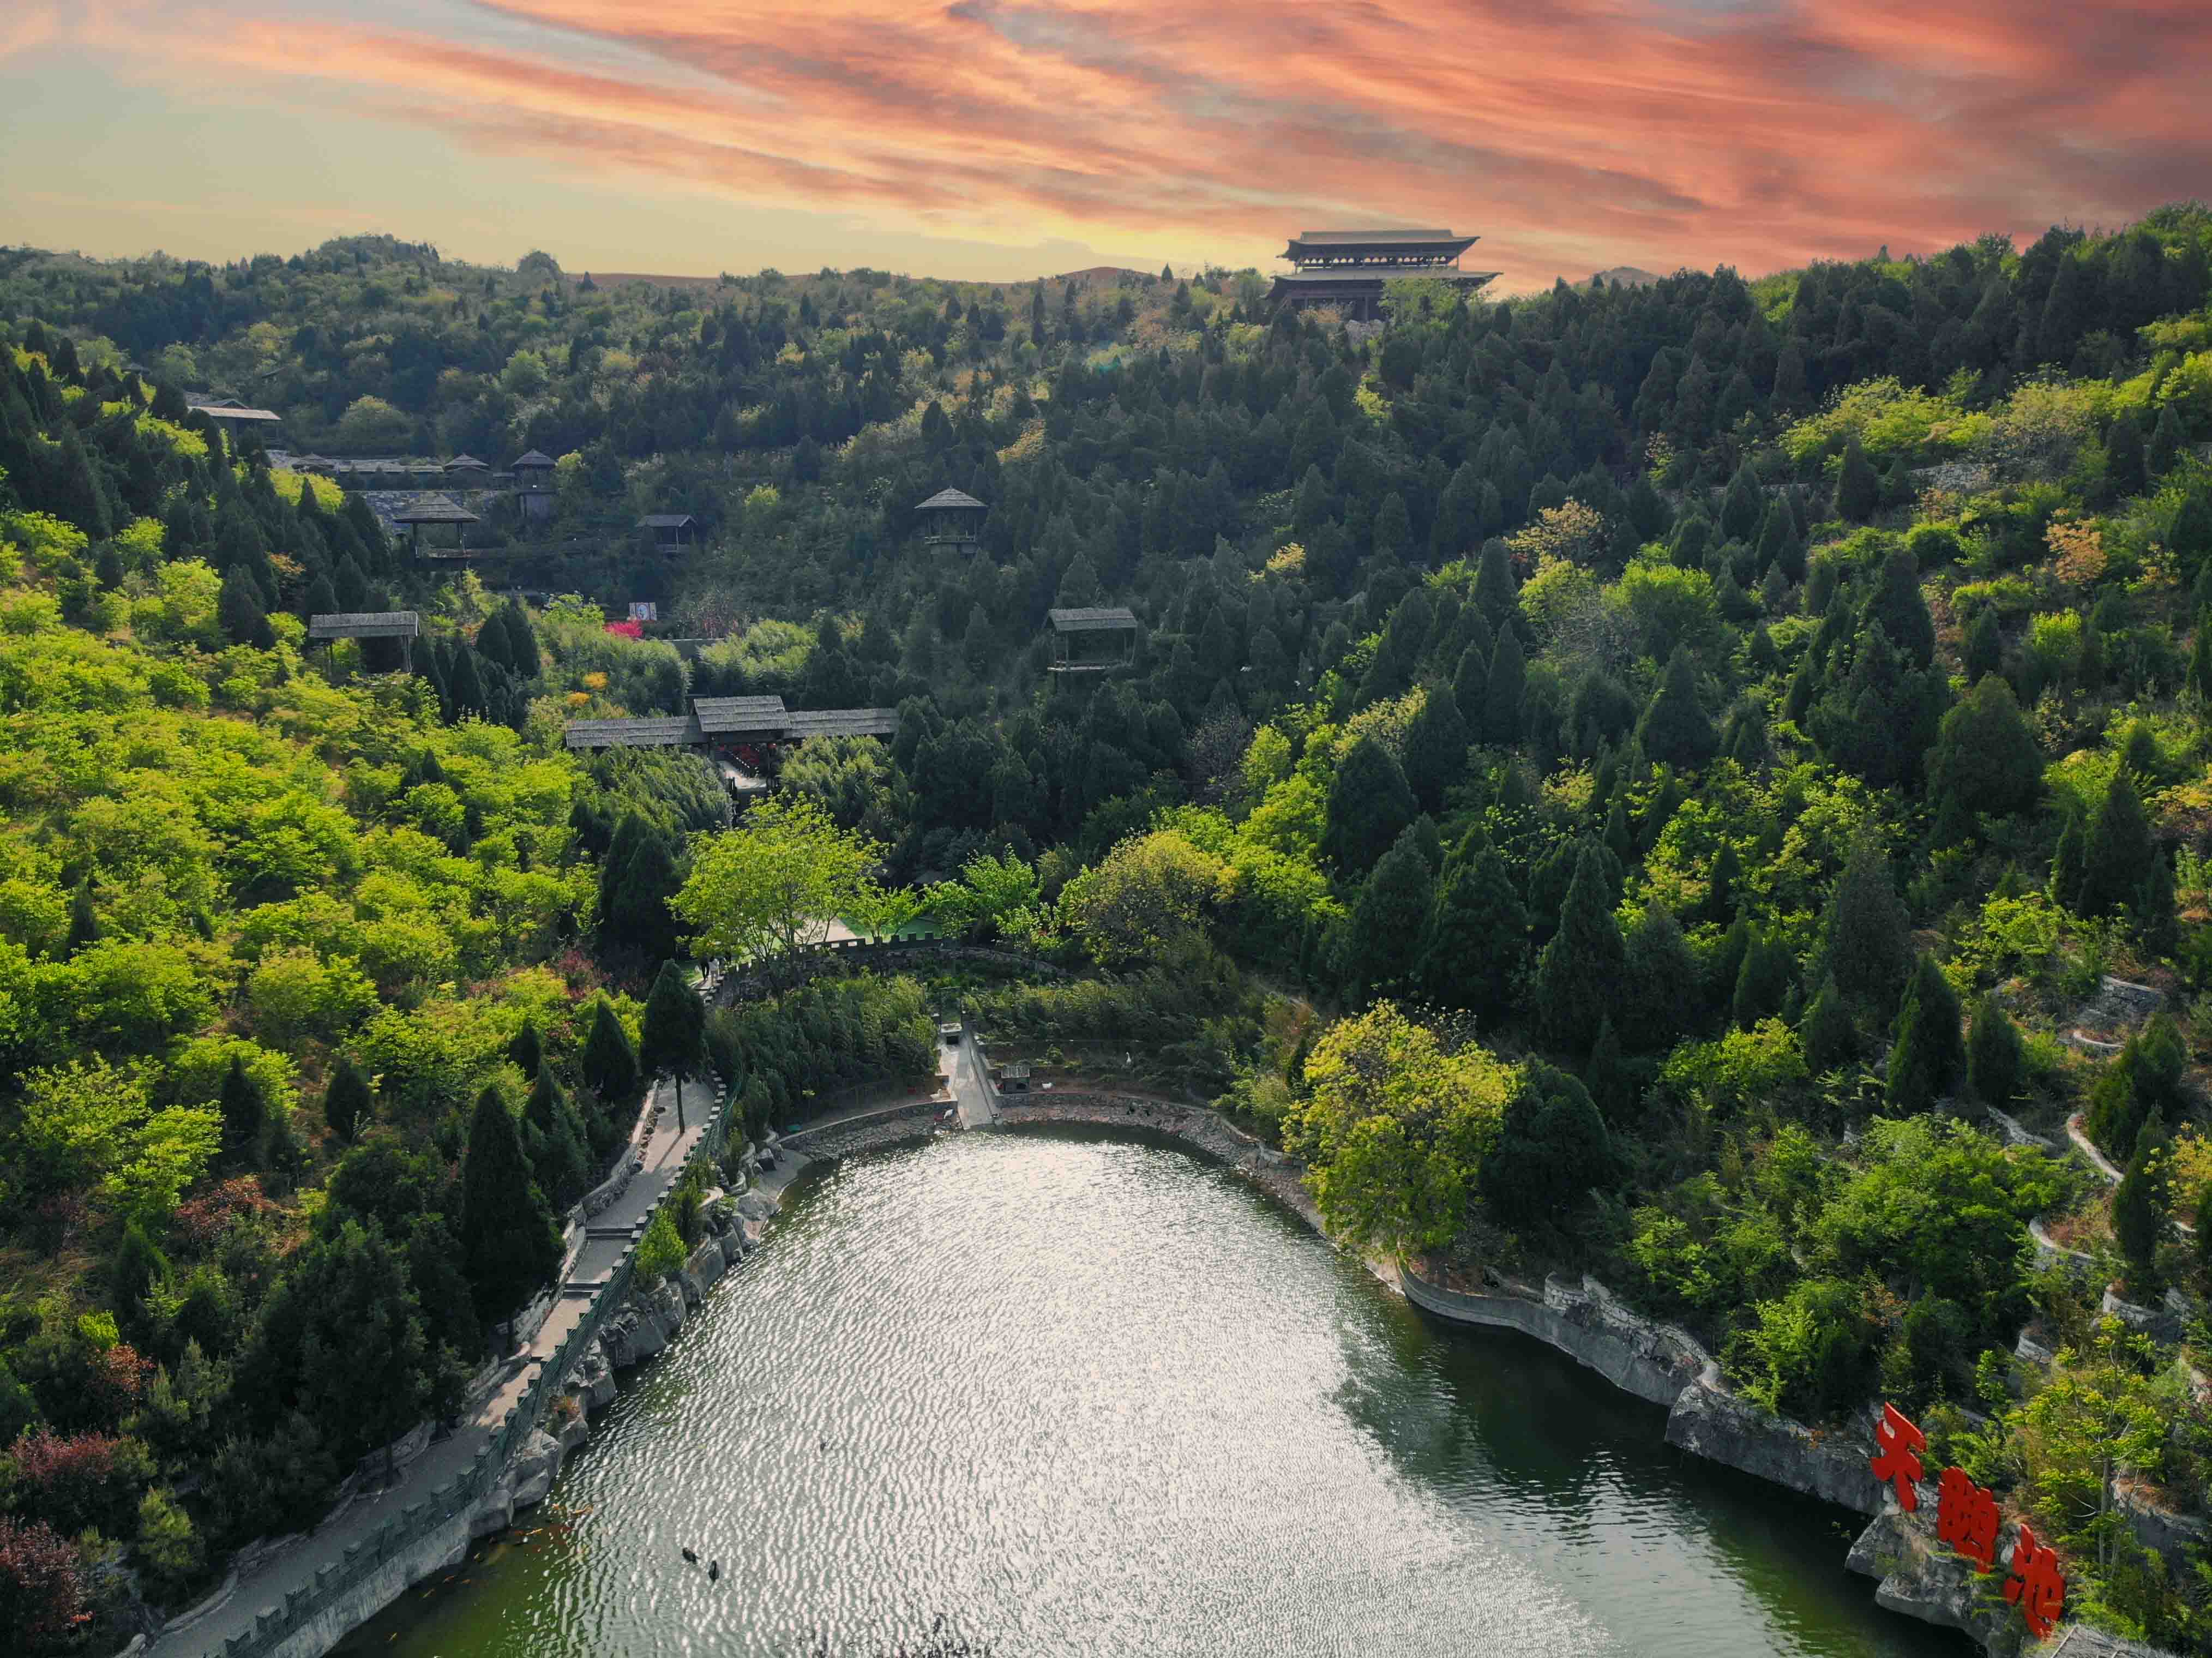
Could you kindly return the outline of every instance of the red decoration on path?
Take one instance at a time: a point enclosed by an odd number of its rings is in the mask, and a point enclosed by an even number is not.
[[[1960,1468],[1947,1468],[1939,1479],[1938,1537],[1963,1557],[1973,1560],[1984,1574],[1996,1570],[2000,1515],[1994,1492],[1972,1482]]]
[[[1884,1402],[1882,1419],[1875,1425],[1875,1436],[1881,1453],[1870,1461],[1870,1468],[1878,1480],[1893,1484],[1900,1508],[1906,1512],[1916,1511],[1918,1503],[1915,1483],[1923,1476],[1923,1467],[1917,1453],[1925,1448],[1926,1442],[1922,1431],[1891,1404]]]
[[[2047,1637],[2063,1612],[2065,1585],[2055,1550],[2039,1545],[2032,1528],[2024,1523],[2019,1527],[2011,1563],[2012,1578],[2005,1584],[2004,1600],[2020,1606],[2029,1631],[2039,1639]]]

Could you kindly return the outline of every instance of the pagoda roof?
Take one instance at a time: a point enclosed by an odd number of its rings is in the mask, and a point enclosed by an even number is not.
[[[1386,258],[1417,255],[1446,258],[1455,258],[1480,238],[1455,235],[1448,229],[1400,228],[1391,229],[1301,232],[1289,241],[1282,258],[1291,260],[1354,258],[1363,256]]]
[[[941,490],[920,504],[915,510],[922,511],[954,509],[988,510],[983,502],[957,489],[949,487]]]
[[[519,457],[512,465],[514,468],[531,467],[554,468],[557,464],[554,459],[533,449]]]

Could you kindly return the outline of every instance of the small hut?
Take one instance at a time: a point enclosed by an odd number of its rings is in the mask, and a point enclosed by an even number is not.
[[[1052,659],[1048,668],[1054,674],[1101,672],[1129,665],[1134,659],[1139,625],[1133,611],[1125,607],[1088,607],[1048,610],[1048,620],[1052,639]]]
[[[988,509],[982,502],[957,489],[947,487],[918,505],[916,511],[921,518],[925,541],[932,545],[943,544],[963,550],[972,550],[979,540],[981,524]]]
[[[692,515],[686,513],[657,513],[647,515],[637,521],[637,528],[650,532],[655,548],[665,550],[672,550],[681,546],[696,544],[697,523]]]
[[[466,526],[481,521],[478,515],[463,507],[442,494],[430,493],[416,496],[413,501],[390,513],[391,522],[409,531],[410,551],[416,558],[462,559],[467,556],[465,540]],[[427,551],[422,545],[422,531],[423,526],[453,525],[456,534],[452,550],[434,547]]]

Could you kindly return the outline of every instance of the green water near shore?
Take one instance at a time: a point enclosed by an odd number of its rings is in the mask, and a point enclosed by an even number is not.
[[[1884,1612],[1842,1564],[1857,1517],[1675,1453],[1662,1442],[1663,1415],[1528,1338],[1432,1325],[1230,1173],[1171,1151],[1078,1130],[968,1136],[854,1160],[793,1193],[766,1248],[722,1282],[665,1354],[635,1376],[525,1527],[356,1633],[342,1652],[501,1658],[646,1654],[1607,1654],[1907,1658],[1977,1651],[1965,1638]]]

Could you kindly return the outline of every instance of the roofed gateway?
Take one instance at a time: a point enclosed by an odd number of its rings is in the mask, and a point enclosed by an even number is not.
[[[1372,319],[1378,316],[1384,283],[1390,279],[1416,277],[1443,281],[1471,294],[1493,280],[1498,273],[1462,270],[1457,260],[1479,237],[1455,235],[1446,228],[1398,228],[1391,229],[1303,231],[1289,240],[1283,256],[1297,268],[1290,273],[1276,276],[1269,299],[1296,308],[1330,305],[1349,319]]]

